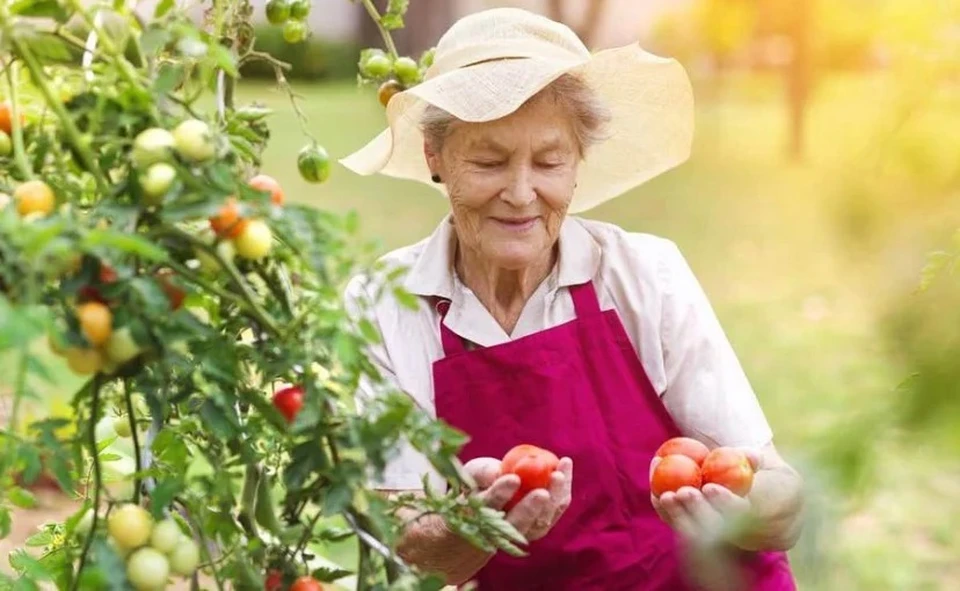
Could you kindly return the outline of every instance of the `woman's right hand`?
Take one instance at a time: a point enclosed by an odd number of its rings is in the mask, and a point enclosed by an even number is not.
[[[534,541],[544,537],[556,524],[571,503],[573,467],[571,458],[561,458],[557,471],[552,474],[549,489],[537,489],[529,493],[506,514],[506,520],[514,526],[528,541]],[[513,474],[502,474],[501,461],[494,458],[484,457],[471,460],[465,464],[464,469],[476,482],[479,490],[478,494],[489,507],[500,510],[509,502],[521,485],[519,477]]]

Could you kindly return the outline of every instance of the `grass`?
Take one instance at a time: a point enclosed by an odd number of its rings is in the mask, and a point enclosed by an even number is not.
[[[823,81],[810,115],[807,161],[792,164],[783,157],[787,131],[780,84],[774,79],[731,80],[712,101],[700,100],[695,151],[689,163],[592,212],[586,216],[613,221],[630,230],[659,234],[677,242],[707,291],[773,426],[780,449],[800,464],[811,482],[812,515],[827,525],[820,531],[814,522],[793,557],[803,589],[940,589],[959,576],[960,524],[958,462],[939,457],[936,437],[910,438],[892,427],[889,401],[906,371],[889,360],[876,318],[889,302],[885,294],[907,290],[918,277],[922,254],[936,234],[918,229],[929,202],[948,212],[931,187],[912,187],[917,193],[894,202],[870,190],[858,201],[849,197],[849,187],[858,187],[875,172],[876,148],[895,143],[898,86],[886,77],[839,77]],[[286,97],[270,86],[249,84],[240,87],[238,101],[258,100],[278,109],[271,122],[274,138],[262,168],[282,181],[289,199],[340,212],[358,211],[364,236],[380,240],[382,250],[405,245],[426,236],[446,211],[446,203],[433,189],[410,182],[358,177],[337,166],[329,182],[319,186],[303,183],[296,173],[296,153],[304,142]],[[385,115],[371,93],[348,85],[299,88],[311,131],[333,155],[344,156],[381,130]],[[957,129],[960,119],[954,102],[923,112],[925,130]],[[919,137],[940,138],[934,154],[950,148],[943,133]],[[351,561],[351,548],[340,545],[332,557]],[[953,220],[942,214],[935,220],[940,230]],[[876,462],[862,461],[862,449],[873,451]],[[861,483],[860,487],[841,487],[845,482]],[[851,241],[867,232],[867,241]]]

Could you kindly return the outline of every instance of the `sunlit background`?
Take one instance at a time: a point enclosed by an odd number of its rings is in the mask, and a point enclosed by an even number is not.
[[[489,6],[525,6],[569,23],[594,50],[638,40],[652,52],[681,59],[694,81],[698,103],[695,151],[689,163],[588,214],[635,231],[656,233],[677,242],[698,274],[743,362],[775,430],[777,444],[804,472],[810,484],[810,525],[793,558],[803,589],[927,590],[960,588],[960,292],[960,277],[949,275],[960,251],[960,12],[960,0],[559,0],[540,2],[412,0],[406,29],[397,35],[400,52],[418,56],[460,15]],[[345,0],[316,0],[312,14],[314,34],[304,45],[284,45],[278,28],[262,24],[259,45],[295,66],[291,76],[312,132],[338,157],[358,147],[381,129],[386,118],[372,88],[356,87],[358,48],[380,43],[361,7]],[[260,101],[277,109],[264,169],[284,183],[289,199],[340,212],[358,211],[365,236],[379,241],[381,251],[414,242],[428,234],[446,211],[446,203],[429,187],[383,178],[358,178],[339,166],[325,186],[307,185],[296,174],[296,152],[303,143],[297,119],[267,70],[248,69],[238,99]],[[943,270],[939,275],[923,271],[931,260]]]

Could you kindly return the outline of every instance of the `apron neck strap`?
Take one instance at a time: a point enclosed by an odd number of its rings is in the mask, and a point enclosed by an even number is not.
[[[450,301],[443,298],[434,298],[436,310],[439,312],[440,318],[439,324],[441,339],[445,356],[450,356],[455,354],[464,352],[467,350],[463,340],[445,325],[444,320],[450,306]]]
[[[574,305],[577,317],[582,317],[597,314],[601,311],[597,295],[591,280],[583,284],[572,286],[569,289]]]

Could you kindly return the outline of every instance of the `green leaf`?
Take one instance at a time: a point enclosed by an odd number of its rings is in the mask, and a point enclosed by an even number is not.
[[[91,230],[85,237],[82,243],[83,247],[90,248],[101,246],[105,246],[116,249],[157,262],[164,262],[168,256],[166,251],[152,242],[142,237],[119,231],[107,229],[105,230]]]
[[[16,506],[22,508],[29,509],[36,506],[36,497],[28,491],[19,487],[15,486],[8,490],[8,495],[11,502]]]
[[[200,415],[207,427],[211,430],[212,434],[224,439],[230,439],[236,436],[239,432],[239,426],[236,420],[235,413],[228,414],[222,407],[213,400],[208,397],[203,403],[200,409]]]
[[[29,547],[42,547],[48,545],[52,542],[53,538],[52,534],[46,531],[42,531],[31,536],[25,541],[25,545]]]
[[[58,0],[20,0],[13,3],[10,8],[10,12],[17,15],[29,17],[52,18],[61,23],[65,22],[69,19],[70,15]]]
[[[333,483],[325,492],[323,503],[323,513],[329,515],[340,513],[343,510],[350,504],[353,496],[353,490],[345,483]]]
[[[58,62],[70,62],[74,57],[67,45],[58,37],[50,33],[38,32],[34,32],[24,37],[30,52],[36,57],[42,61],[47,62],[51,61]]]
[[[340,568],[319,567],[311,572],[311,576],[321,582],[334,582],[340,579],[355,574],[351,571]]]
[[[22,477],[25,484],[29,485],[36,481],[42,470],[41,458],[39,452],[34,446],[28,444],[24,444],[19,447],[17,460],[22,468]]]
[[[0,506],[0,539],[4,539],[10,534],[12,522],[10,512],[8,508],[4,506]]]
[[[158,4],[155,10],[154,14],[155,18],[160,18],[164,16],[173,8],[175,4],[175,0],[161,0]]]
[[[104,453],[99,456],[101,461],[105,462],[109,462],[116,461],[122,459],[121,455],[114,453]]]
[[[184,68],[182,64],[164,64],[160,69],[158,74],[154,82],[153,88],[156,93],[162,95],[166,95],[175,90],[181,84],[183,77]]]
[[[150,503],[150,511],[154,518],[159,520],[163,517],[163,512],[172,502],[175,496],[183,490],[184,484],[180,479],[170,478],[159,482],[151,494]]]
[[[17,572],[37,581],[52,580],[52,575],[43,566],[40,562],[21,549],[13,550],[9,555],[9,563]]]
[[[93,541],[91,552],[96,569],[90,569],[91,582],[95,582],[94,586],[88,585],[82,576],[80,588],[85,589],[101,589],[105,591],[125,591],[130,588],[127,582],[125,561],[105,539],[97,538]],[[85,570],[85,575],[89,571]]]
[[[392,291],[394,296],[400,304],[412,310],[417,310],[419,307],[419,299],[415,296],[399,286],[395,286]]]
[[[359,322],[359,326],[361,333],[365,339],[372,343],[377,344],[381,343],[381,336],[380,334],[369,320],[364,318]]]
[[[209,48],[216,65],[224,71],[228,75],[235,78],[239,75],[236,67],[236,58],[227,47],[219,44],[210,44]]]

